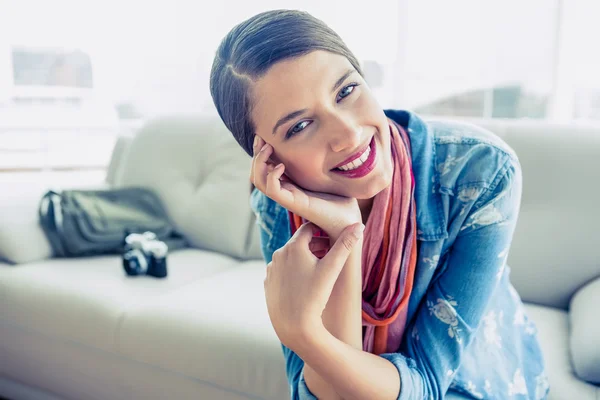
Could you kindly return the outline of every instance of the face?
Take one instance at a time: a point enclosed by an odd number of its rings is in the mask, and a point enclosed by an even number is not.
[[[297,184],[305,189],[361,199],[370,199],[390,184],[393,171],[388,120],[363,79],[345,57],[324,51],[315,51],[300,57],[281,61],[270,68],[266,74],[253,85],[252,93],[253,105],[252,118],[258,135],[273,147],[274,152],[271,158],[274,163],[282,162],[285,166],[286,175]],[[348,160],[355,158],[354,163],[337,168]]]

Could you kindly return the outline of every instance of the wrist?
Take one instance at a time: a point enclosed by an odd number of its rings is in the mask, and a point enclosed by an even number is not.
[[[299,330],[293,342],[289,348],[299,355],[303,360],[310,359],[312,354],[322,348],[331,334],[322,322],[320,317],[318,322]]]
[[[334,225],[327,233],[329,237],[332,241],[332,244],[338,240],[344,230],[348,227],[357,223],[362,223],[360,215],[357,217],[348,219],[340,222]]]

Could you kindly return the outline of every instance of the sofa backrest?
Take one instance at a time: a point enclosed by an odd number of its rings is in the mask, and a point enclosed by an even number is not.
[[[571,124],[556,124],[538,121],[481,120],[471,121],[492,131],[505,140],[516,152],[521,163],[523,174],[523,191],[520,215],[508,261],[512,270],[511,279],[523,299],[532,302],[566,309],[572,296],[577,289],[600,274],[600,127]]]
[[[520,216],[508,260],[512,271],[511,280],[525,301],[567,309],[571,297],[577,289],[600,274],[600,128],[586,126],[553,124],[539,121],[499,120],[468,120],[492,131],[505,140],[518,154],[523,170],[523,193]],[[168,117],[155,120],[143,127],[113,164],[118,166],[118,171],[108,169],[115,186],[138,185],[152,187],[161,196],[178,229],[187,236],[195,247],[216,251],[242,259],[261,258],[258,231],[254,217],[249,208],[249,169],[252,161],[239,147],[219,118],[215,116]]]
[[[151,188],[159,195],[176,227],[194,247],[226,254],[239,259],[261,259],[258,230],[255,223],[255,217],[249,207],[250,184],[249,177],[251,159],[239,146],[218,116],[189,115],[158,118],[151,121],[141,128],[126,146],[126,150],[120,148],[121,156],[114,158],[107,177],[115,187],[140,186]]]

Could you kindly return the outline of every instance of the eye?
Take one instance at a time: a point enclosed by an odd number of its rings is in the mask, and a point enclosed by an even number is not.
[[[295,125],[287,132],[286,137],[287,138],[289,138],[300,132],[310,125],[310,123],[312,122],[304,120],[306,121],[302,121]]]
[[[358,85],[357,83],[352,83],[342,88],[338,94],[336,101],[338,102],[340,101],[351,94]]]

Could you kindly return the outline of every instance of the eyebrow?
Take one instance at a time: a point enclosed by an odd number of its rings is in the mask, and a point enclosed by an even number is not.
[[[343,76],[340,77],[336,82],[332,88],[332,92],[337,90],[341,85],[351,74],[355,72],[355,68],[354,70],[353,68],[346,71]]]
[[[273,129],[273,135],[275,134],[277,129],[282,125],[295,118],[298,116],[303,114],[309,110],[307,109],[301,109],[303,110],[298,110],[290,113],[278,120],[276,124]]]
[[[303,110],[298,110],[290,113],[283,117],[278,120],[273,129],[272,135],[274,135],[279,127],[284,124],[308,111],[308,109],[301,109]],[[337,80],[333,86],[331,92],[336,91],[342,84],[351,74],[355,72],[354,68],[348,70]]]

